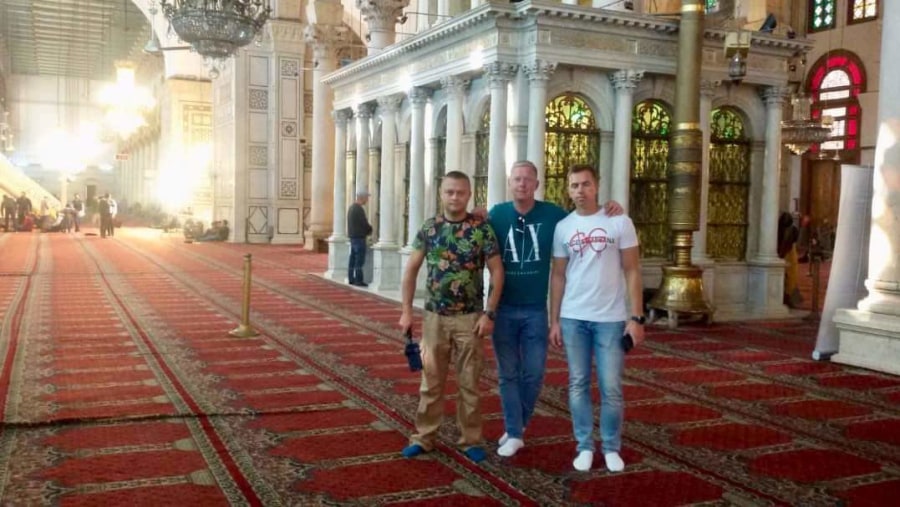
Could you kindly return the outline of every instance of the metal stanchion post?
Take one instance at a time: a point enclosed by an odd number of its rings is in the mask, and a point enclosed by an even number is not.
[[[250,326],[250,308],[251,286],[251,254],[244,254],[244,260],[243,283],[242,287],[243,291],[241,322],[237,328],[229,332],[231,336],[244,338],[260,335],[257,331]]]

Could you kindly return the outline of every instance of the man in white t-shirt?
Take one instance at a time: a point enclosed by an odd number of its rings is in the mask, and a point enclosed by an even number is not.
[[[630,218],[624,215],[609,217],[597,203],[598,179],[592,166],[576,165],[571,168],[568,177],[568,192],[577,209],[557,224],[554,235],[550,301],[550,340],[556,347],[564,344],[569,368],[569,402],[578,454],[573,463],[575,470],[589,471],[593,462],[593,407],[591,397],[591,377],[592,359],[596,358],[601,397],[600,431],[606,467],[614,472],[625,469],[620,454],[624,402],[622,391],[622,377],[625,349],[623,335],[630,334],[634,346],[640,344],[644,337],[642,288],[638,242],[634,226]],[[625,299],[630,300],[630,317]]]

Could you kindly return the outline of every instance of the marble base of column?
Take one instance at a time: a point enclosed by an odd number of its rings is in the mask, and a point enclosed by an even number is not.
[[[776,257],[774,262],[763,262],[753,261],[748,264],[747,311],[754,318],[787,318],[790,314],[789,310],[783,303],[785,265],[783,260]]]
[[[328,246],[328,267],[324,275],[328,279],[341,283],[346,283],[348,275],[349,251],[349,241],[346,237],[340,238],[331,237],[327,240]]]
[[[401,258],[399,250],[397,246],[379,245],[372,246],[373,275],[372,280],[369,284],[371,290],[377,291],[398,290],[400,286],[401,274]]]
[[[835,312],[833,319],[839,331],[839,352],[830,359],[835,362],[874,370],[900,376],[900,317],[859,310],[840,309]]]
[[[327,248],[327,242],[331,236],[331,230],[318,230],[314,227],[312,227],[305,233],[305,240],[303,244],[305,250],[315,251],[317,252],[324,253]]]
[[[416,283],[416,289],[414,297],[417,298],[424,296],[426,292],[425,285],[427,274],[424,264],[419,270]],[[405,272],[410,256],[414,250],[408,247],[404,247],[400,250],[401,264],[401,280],[402,282],[402,277]]]

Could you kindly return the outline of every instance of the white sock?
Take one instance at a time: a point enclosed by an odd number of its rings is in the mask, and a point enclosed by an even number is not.
[[[579,471],[588,471],[591,469],[593,460],[593,451],[581,451],[573,462],[574,468]]]
[[[498,446],[504,446],[509,438],[509,437],[508,433],[504,432],[504,433],[498,440]],[[526,428],[523,427],[523,434]]]
[[[609,471],[614,472],[619,472],[624,470],[624,463],[618,452],[612,452],[604,454],[605,463]]]
[[[506,442],[498,449],[497,454],[504,457],[509,457],[513,456],[525,445],[523,440],[518,438],[507,438]]]

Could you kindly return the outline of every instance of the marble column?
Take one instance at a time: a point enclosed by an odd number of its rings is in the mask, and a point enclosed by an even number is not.
[[[470,81],[457,76],[449,76],[441,79],[441,84],[446,94],[447,109],[446,114],[447,121],[446,142],[446,172],[457,170],[462,170],[461,162],[462,152],[462,138],[464,130],[463,119],[463,105],[466,91]]]
[[[529,103],[527,147],[527,158],[538,168],[539,186],[535,194],[538,199],[543,199],[545,184],[545,135],[546,131],[545,122],[547,98],[547,85],[549,80],[556,68],[557,63],[538,60],[524,68],[529,78]]]
[[[411,249],[411,245],[425,218],[425,107],[431,91],[425,88],[414,88],[409,95],[409,100],[411,104],[410,160],[409,216],[408,223],[408,249]]]
[[[367,191],[369,190],[369,175],[368,158],[369,144],[371,133],[370,126],[370,122],[373,112],[373,105],[366,103],[355,106],[354,115],[356,119],[356,193]],[[355,199],[355,196],[350,197]]]
[[[327,201],[332,199],[334,178],[332,163],[335,150],[334,126],[330,113],[333,107],[333,91],[331,87],[322,82],[323,77],[337,69],[337,50],[342,38],[334,26],[324,25],[307,25],[305,31],[306,41],[314,47],[313,76],[313,123],[311,148],[312,154],[311,202],[309,231],[304,243],[305,249],[318,249],[318,245],[331,233],[332,217],[328,215],[333,205]]]
[[[379,223],[378,240],[373,247],[373,273],[372,290],[392,290],[399,288],[400,276],[400,260],[395,225],[395,213],[398,207],[395,197],[396,185],[394,157],[397,136],[396,129],[396,116],[402,97],[395,95],[378,97],[378,112],[381,119],[381,143],[379,199]]]
[[[367,25],[368,30],[367,37],[368,55],[378,54],[381,50],[395,42],[397,20],[403,15],[403,9],[409,5],[409,0],[356,0],[356,5]]]
[[[613,161],[611,186],[612,190],[611,198],[622,204],[627,214],[629,207],[631,141],[633,114],[633,97],[634,91],[643,76],[643,71],[627,70],[621,70],[613,73],[609,77],[615,90],[616,103],[615,108]]]
[[[702,80],[700,86],[700,126],[702,133],[702,146],[707,148],[702,150],[701,171],[699,222],[699,229],[694,234],[692,252],[692,263],[704,268],[704,287],[710,289],[715,286],[712,280],[706,281],[708,269],[712,262],[707,255],[707,233],[710,168],[709,148],[711,144],[711,123],[712,101],[720,82],[708,80]],[[708,294],[709,298],[713,298],[713,294]]]
[[[777,227],[779,212],[779,197],[780,183],[779,178],[783,148],[781,138],[781,123],[783,115],[783,107],[788,92],[784,87],[767,87],[763,92],[763,96],[766,106],[766,140],[761,217],[761,231],[772,231],[772,234],[760,234],[757,260],[777,263],[782,262],[777,254]]]
[[[529,93],[528,78],[525,71],[521,67],[511,83],[511,90],[509,99],[507,116],[509,121],[507,159],[515,161],[526,159],[527,155],[528,115]]]
[[[600,132],[600,158],[598,172],[600,179],[600,183],[598,191],[598,203],[603,204],[610,200],[612,195],[611,185],[609,184],[613,179],[613,158],[615,134],[613,131],[605,130]]]
[[[333,119],[335,128],[333,158],[334,156],[333,207],[332,214],[333,218],[332,233],[328,240],[328,269],[325,274],[326,278],[337,281],[343,282],[347,276],[349,248],[346,226],[346,214],[349,204],[347,197],[347,174],[346,170],[347,134],[347,125],[352,113],[346,109],[333,111]]]
[[[900,374],[900,238],[900,140],[900,90],[896,85],[900,76],[900,54],[895,49],[900,41],[900,34],[896,30],[884,29],[882,35],[878,112],[879,129],[876,144],[870,235],[868,246],[868,276],[865,283],[869,295],[858,303],[858,310],[843,309],[836,312],[835,321],[840,331],[839,353],[833,357],[834,361],[873,369],[894,374]],[[883,2],[883,23],[886,28],[900,26],[900,5],[896,2]]]
[[[748,311],[758,317],[773,318],[787,316],[788,312],[782,301],[783,293],[784,261],[777,256],[777,223],[779,212],[778,205],[780,164],[783,147],[781,140],[781,123],[783,112],[783,106],[788,93],[787,88],[772,86],[764,89],[761,94],[766,106],[766,120],[765,149],[759,229],[758,248],[756,255],[749,263],[748,300]]]
[[[507,184],[506,171],[508,165],[506,159],[507,111],[508,84],[515,75],[518,67],[514,64],[503,62],[493,62],[485,66],[485,73],[489,82],[491,99],[490,108],[489,155],[488,186],[487,205],[488,209],[494,205],[505,201]]]

